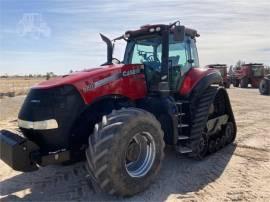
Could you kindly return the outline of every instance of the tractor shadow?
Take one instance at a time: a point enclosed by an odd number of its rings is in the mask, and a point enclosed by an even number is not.
[[[198,161],[187,158],[177,156],[173,150],[169,148],[166,149],[166,154],[161,171],[157,180],[151,185],[149,189],[130,198],[122,198],[110,196],[100,193],[95,193],[90,184],[86,178],[87,174],[83,162],[68,166],[49,166],[31,173],[21,173],[15,176],[0,182],[0,194],[2,198],[1,201],[72,201],[77,200],[90,201],[110,201],[114,200],[135,201],[164,201],[172,194],[177,194],[179,199],[191,200],[194,199],[194,193],[202,189],[210,183],[218,179],[225,169],[231,158],[236,148],[236,145],[230,145],[225,148],[201,161]]]

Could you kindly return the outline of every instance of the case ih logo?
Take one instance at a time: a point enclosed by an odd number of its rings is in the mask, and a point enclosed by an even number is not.
[[[121,73],[117,73],[113,74],[110,76],[103,79],[99,80],[95,82],[91,82],[91,83],[86,85],[82,90],[85,93],[94,89],[105,85],[109,83],[119,79],[123,77],[126,77],[138,74],[142,73],[141,72],[141,68],[136,68],[138,69],[132,69],[124,71]]]
[[[141,73],[141,68],[136,68],[138,69],[133,69],[125,71],[122,72],[123,77],[125,77],[138,74]]]

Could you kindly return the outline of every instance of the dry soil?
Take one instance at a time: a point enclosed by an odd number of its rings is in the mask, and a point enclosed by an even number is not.
[[[0,201],[18,201],[22,200],[29,201],[101,201],[114,200],[137,201],[251,201],[270,201],[270,96],[260,96],[257,89],[241,89],[233,88],[228,90],[237,122],[238,128],[238,134],[235,143],[208,157],[202,161],[196,161],[178,156],[170,149],[166,149],[166,156],[160,174],[157,179],[148,190],[131,198],[125,199],[113,197],[100,193],[95,193],[85,178],[87,174],[83,162],[68,166],[50,166],[42,168],[36,172],[28,173],[16,172],[0,161]],[[24,96],[17,96],[19,97],[0,99],[0,129],[16,127],[16,117]]]

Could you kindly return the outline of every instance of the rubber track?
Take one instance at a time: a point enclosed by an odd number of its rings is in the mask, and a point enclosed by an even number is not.
[[[198,102],[195,102],[192,107],[193,110],[194,108],[195,113],[192,122],[191,126],[190,139],[188,146],[188,147],[192,149],[192,153],[188,154],[192,157],[196,158],[198,150],[198,146],[200,141],[201,136],[206,125],[208,118],[209,106],[210,108],[211,103],[213,103],[217,91],[217,87],[209,86],[202,95]]]

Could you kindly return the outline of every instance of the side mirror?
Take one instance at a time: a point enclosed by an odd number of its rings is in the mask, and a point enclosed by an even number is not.
[[[180,42],[184,41],[185,37],[185,26],[175,26],[173,30],[173,37],[174,41],[176,41]]]

